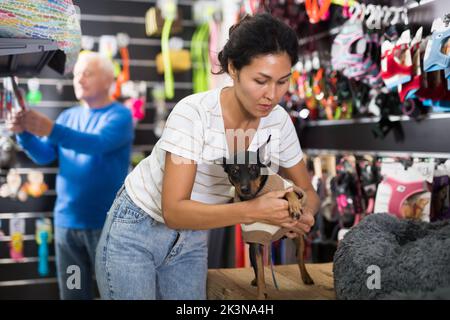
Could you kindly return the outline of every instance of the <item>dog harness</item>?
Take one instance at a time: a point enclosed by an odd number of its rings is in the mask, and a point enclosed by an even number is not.
[[[410,182],[402,182],[394,179],[390,177],[388,177],[383,181],[390,186],[392,191],[388,207],[389,212],[395,214],[399,217],[401,217],[401,209],[402,205],[406,199],[415,194],[429,191],[427,186],[426,181]]]
[[[420,58],[420,48],[422,33],[423,28],[422,27],[417,31],[416,35],[411,43],[410,50],[413,63],[412,66],[412,77],[410,81],[401,85],[398,89],[400,100],[402,102],[413,97],[415,93],[419,90],[422,82],[422,76]]]
[[[388,48],[387,50],[383,52],[382,59],[382,66],[381,75],[387,87],[390,88],[396,87],[400,84],[405,83],[411,81],[412,70],[413,66],[406,66],[397,61],[397,59],[401,59],[401,57],[405,51],[409,49],[407,44],[402,44],[400,45],[396,45],[391,49]]]
[[[369,35],[364,33],[362,23],[355,21],[348,21],[344,26],[333,42],[331,53],[333,69],[342,71],[343,75],[351,79],[355,79],[363,82],[373,87],[380,87],[382,83],[379,69],[371,55],[371,53],[378,50],[378,39],[374,36]]]
[[[446,44],[450,39],[450,26],[446,30],[440,31],[435,30],[432,35],[430,40],[428,41],[427,46],[424,57],[424,70],[427,72],[440,70],[444,69],[445,77],[447,80],[447,88],[450,88],[450,55],[445,54],[440,50],[447,45]]]
[[[427,45],[424,58],[424,71],[428,72],[450,68],[450,56],[446,55],[441,52],[441,48],[445,45],[446,41],[450,38],[450,27],[445,30],[441,31],[434,30],[432,36]]]
[[[345,69],[348,65],[352,65],[364,62],[363,61],[364,57],[363,53],[357,53],[353,52],[352,48],[356,43],[360,41],[364,41],[364,35],[363,28],[361,23],[347,22],[342,29],[333,42],[331,53],[332,57],[332,65],[335,70],[341,70]]]

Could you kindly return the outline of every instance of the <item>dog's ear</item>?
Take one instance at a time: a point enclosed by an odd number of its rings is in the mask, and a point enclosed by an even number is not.
[[[267,146],[270,141],[271,137],[271,135],[270,134],[266,142],[259,147],[257,151],[257,161],[258,165],[263,166],[267,166],[269,165],[264,163]],[[269,161],[271,160],[269,159],[268,159]]]
[[[225,172],[229,172],[227,170],[227,163],[226,165],[227,161],[227,158],[223,157],[222,159],[222,163],[221,164],[225,171]]]
[[[271,166],[271,162],[270,159],[267,163],[263,163],[258,161],[259,168],[260,167],[269,167]]]
[[[271,135],[269,135],[267,141],[260,146],[257,151],[258,153],[260,152],[264,152],[267,146],[270,141],[271,137]]]

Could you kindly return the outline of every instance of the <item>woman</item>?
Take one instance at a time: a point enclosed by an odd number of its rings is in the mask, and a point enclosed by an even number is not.
[[[96,274],[101,296],[106,299],[206,299],[207,251],[207,230],[236,224],[260,222],[287,227],[294,231],[308,232],[314,223],[314,217],[319,205],[319,200],[310,183],[296,132],[288,113],[277,104],[288,89],[292,66],[298,61],[298,46],[295,32],[283,23],[266,13],[252,17],[247,17],[230,29],[229,40],[219,55],[222,71],[228,73],[233,81],[233,86],[191,95],[181,100],[170,113],[161,139],[156,143],[150,156],[145,159],[129,174],[110,211],[97,249],[96,262]],[[289,217],[287,201],[282,198],[287,191],[271,192],[252,200],[238,203],[228,203],[233,196],[228,179],[222,167],[213,163],[244,148],[250,151],[255,151],[266,142],[269,135],[273,136],[271,142],[279,151],[276,157],[284,175],[305,191],[308,199],[304,213],[299,221],[294,221]],[[245,138],[235,132],[251,132]]]

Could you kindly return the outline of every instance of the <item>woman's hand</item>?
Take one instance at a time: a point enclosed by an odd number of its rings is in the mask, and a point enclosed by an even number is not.
[[[286,235],[289,238],[293,239],[302,234],[305,234],[309,232],[313,226],[315,222],[314,216],[314,212],[308,207],[305,207],[302,209],[303,213],[299,218],[300,219],[293,222],[283,224],[282,226],[290,230]]]
[[[287,168],[282,168],[282,175],[293,182],[295,192],[302,190],[304,195],[301,201],[302,202],[303,214],[298,221],[293,222],[289,225],[285,226],[293,231],[298,232],[305,233],[309,232],[314,224],[314,216],[317,212],[320,206],[320,200],[311,183],[307,168],[304,160],[302,160],[294,166]],[[296,237],[296,235],[288,232],[287,237]]]
[[[282,191],[275,191],[269,192],[263,195],[249,201],[251,204],[251,208],[254,208],[254,214],[255,212],[254,221],[259,222],[281,226],[287,223],[292,223],[294,220],[290,217],[289,212],[289,208],[288,201],[284,199],[286,193],[294,191],[290,188]]]

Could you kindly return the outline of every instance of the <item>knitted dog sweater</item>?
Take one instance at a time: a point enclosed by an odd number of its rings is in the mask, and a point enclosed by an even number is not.
[[[278,226],[257,222],[250,224],[241,224],[242,233],[243,239],[246,243],[256,243],[266,245],[283,237],[288,231],[288,229]],[[293,185],[291,182],[284,179],[279,175],[275,173],[271,172],[272,174],[268,175],[268,177],[264,186],[258,193],[256,196],[259,196],[267,193],[271,191],[275,191],[284,190]],[[235,194],[234,202],[240,202],[239,196]]]

